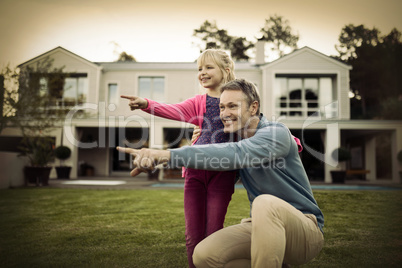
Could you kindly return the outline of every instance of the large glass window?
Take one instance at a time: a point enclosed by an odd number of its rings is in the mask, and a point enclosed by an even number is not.
[[[66,106],[73,106],[77,104],[82,104],[86,101],[88,93],[88,80],[86,74],[75,74],[68,77],[66,77],[65,80],[62,99],[62,104]]]
[[[87,74],[83,73],[72,73],[70,74],[66,73],[62,75],[54,75],[50,74],[39,78],[39,94],[42,95],[48,94],[52,97],[53,101],[52,105],[59,107],[63,107],[74,106],[78,104],[82,104],[87,101],[88,91],[88,81]]]
[[[305,117],[313,115],[317,112],[324,112],[326,106],[334,102],[333,83],[333,77],[329,76],[313,76],[309,75],[305,76],[285,75],[277,75],[275,80],[274,93],[276,109],[276,113],[278,116],[301,117]]]
[[[139,96],[143,98],[148,98],[156,101],[163,102],[165,101],[164,93],[165,81],[164,77],[154,76],[140,76],[139,79]]]

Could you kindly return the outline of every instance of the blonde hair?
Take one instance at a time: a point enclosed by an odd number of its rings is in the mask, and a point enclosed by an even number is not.
[[[198,66],[203,65],[206,61],[210,60],[214,62],[220,69],[222,71],[223,77],[223,84],[224,84],[231,81],[235,79],[234,68],[234,63],[230,56],[224,51],[219,49],[207,49],[201,54],[197,60],[197,62]],[[226,71],[226,69],[229,69],[229,72]]]

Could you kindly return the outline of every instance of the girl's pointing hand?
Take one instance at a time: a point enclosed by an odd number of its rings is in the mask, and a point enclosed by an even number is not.
[[[129,106],[132,111],[138,109],[144,109],[148,107],[148,102],[146,99],[139,97],[133,96],[121,95],[121,98],[128,99],[129,101]]]

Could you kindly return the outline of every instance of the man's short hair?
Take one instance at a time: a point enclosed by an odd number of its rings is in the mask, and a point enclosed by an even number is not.
[[[254,83],[251,82],[241,78],[242,79],[236,79],[231,81],[227,83],[221,87],[221,93],[222,93],[226,90],[241,90],[246,97],[246,100],[249,106],[255,101],[259,102],[258,103],[257,115],[261,114],[260,113],[260,99],[259,95],[258,90]]]

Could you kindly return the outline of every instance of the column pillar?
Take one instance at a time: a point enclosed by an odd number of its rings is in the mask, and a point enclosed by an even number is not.
[[[391,144],[392,164],[392,181],[395,183],[401,183],[402,178],[400,174],[398,173],[402,172],[402,162],[398,161],[397,157],[398,153],[402,150],[402,127],[397,127],[396,130],[391,133]]]
[[[368,138],[367,139],[365,143],[365,169],[370,171],[371,172],[366,175],[366,179],[369,181],[375,181],[376,179],[376,138],[377,137],[373,136]]]
[[[325,183],[332,183],[332,179],[331,176],[330,171],[336,169],[338,164],[338,162],[333,159],[331,155],[332,155],[332,153],[336,148],[340,147],[340,130],[337,122],[332,124],[328,124],[326,129],[325,138],[325,180],[324,178]]]
[[[76,179],[78,174],[78,152],[79,148],[76,143],[78,142],[76,128],[75,126],[70,126],[67,131],[62,131],[63,139],[63,145],[69,147],[71,150],[71,157],[64,161],[64,164],[72,167],[70,174],[70,178],[72,179]],[[73,136],[74,138],[75,139],[71,140],[70,140]]]

